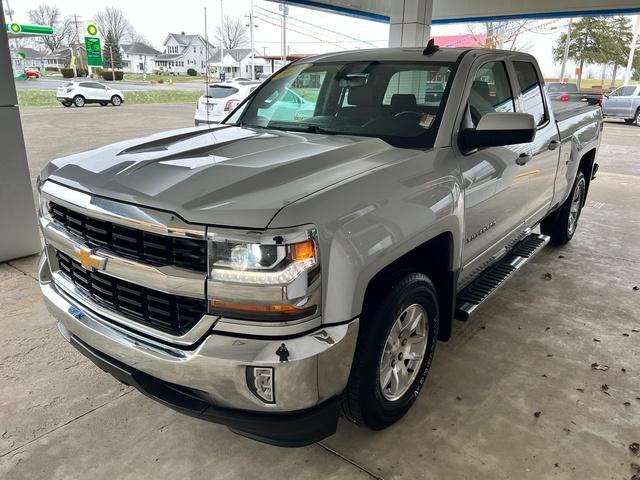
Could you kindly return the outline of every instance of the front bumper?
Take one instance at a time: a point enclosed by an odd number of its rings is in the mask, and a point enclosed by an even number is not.
[[[53,281],[45,250],[39,265],[40,286],[49,310],[59,323],[59,329],[66,339],[99,366],[123,382],[134,386],[147,395],[179,411],[225,425],[238,432],[256,439],[283,446],[296,446],[311,443],[334,433],[337,426],[338,410],[337,399],[347,382],[356,345],[358,326],[358,319],[345,324],[327,327],[295,338],[277,339],[251,338],[208,332],[191,347],[180,347],[155,340],[110,321],[80,303]],[[247,368],[256,366],[273,368],[275,404],[266,403],[253,394],[247,383]],[[284,341],[290,353],[289,361],[280,363],[275,351]]]

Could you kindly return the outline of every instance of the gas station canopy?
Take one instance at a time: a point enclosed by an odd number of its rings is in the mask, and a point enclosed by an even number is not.
[[[51,26],[35,25],[28,25],[16,23],[6,23],[6,30],[9,38],[17,38],[39,36],[48,36],[53,34],[53,29]]]
[[[636,0],[523,0],[519,1],[507,0],[484,0],[480,1],[458,0],[433,0],[432,24],[438,24],[464,22],[533,18],[544,18],[617,14],[627,14],[640,13],[640,2]],[[357,17],[389,23],[392,15],[392,5],[397,0],[287,0],[288,4],[320,9]]]

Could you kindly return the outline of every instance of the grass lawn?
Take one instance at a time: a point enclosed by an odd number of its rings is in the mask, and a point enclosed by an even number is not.
[[[143,81],[148,82],[162,80],[166,82],[170,79],[172,79],[174,83],[179,82],[184,82],[205,83],[205,76],[172,75],[166,74],[158,74],[148,73],[145,80],[143,80],[143,74],[139,73],[124,73],[124,81],[143,82]],[[213,81],[213,76],[211,78]]]
[[[159,91],[129,91],[123,92],[125,96],[125,104],[180,103],[195,103],[202,93],[200,91],[182,90],[163,90]],[[23,107],[35,107],[56,106],[60,105],[55,96],[55,91],[51,90],[42,90],[18,89],[18,104]]]

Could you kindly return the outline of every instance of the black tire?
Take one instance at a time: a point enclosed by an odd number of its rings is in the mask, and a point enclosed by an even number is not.
[[[403,417],[413,404],[425,382],[436,346],[439,325],[437,296],[432,282],[423,274],[414,273],[406,276],[393,285],[382,301],[365,310],[360,319],[360,334],[349,381],[342,398],[343,413],[348,420],[375,430],[384,429]],[[382,390],[380,373],[387,340],[396,321],[406,309],[415,305],[421,306],[426,313],[426,348],[420,365],[415,369],[417,373],[409,387],[400,397],[392,401],[388,400]]]
[[[635,119],[624,119],[625,124],[633,124],[635,123]]]
[[[541,232],[545,235],[550,236],[552,242],[559,245],[563,245],[569,242],[573,237],[575,233],[580,215],[586,199],[586,180],[584,174],[580,171],[578,171],[575,181],[569,196],[561,207],[541,222]],[[569,218],[572,216],[572,206],[577,197],[578,202],[576,215],[572,223]]]
[[[115,95],[111,98],[111,101],[112,105],[116,106],[120,106],[122,103],[122,99],[120,96],[116,95]]]
[[[84,107],[86,102],[84,97],[80,95],[76,95],[73,100],[73,104],[77,107]]]
[[[640,107],[636,112],[635,116],[632,122],[633,123],[637,126],[640,127]]]
[[[102,106],[106,106],[110,103],[108,102],[100,102],[100,105]]]
[[[66,102],[61,102],[64,107],[71,107],[72,103],[72,102],[68,101],[70,102],[64,101]]]

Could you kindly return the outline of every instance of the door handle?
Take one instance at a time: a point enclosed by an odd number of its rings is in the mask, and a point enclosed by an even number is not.
[[[531,155],[526,153],[521,153],[516,160],[517,165],[522,166],[526,165],[531,159]]]
[[[560,145],[560,141],[554,139],[549,142],[548,147],[549,150],[553,150],[557,149]]]

